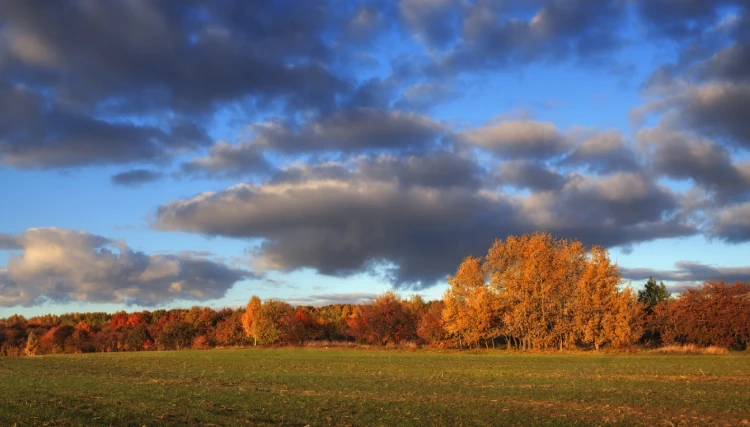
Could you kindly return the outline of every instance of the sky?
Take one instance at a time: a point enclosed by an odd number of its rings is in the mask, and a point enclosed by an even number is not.
[[[66,312],[135,310],[203,305],[219,308],[241,306],[253,295],[307,305],[365,302],[387,290],[438,300],[446,290],[446,280],[466,255],[483,256],[494,239],[537,231],[607,247],[625,282],[637,288],[653,275],[675,293],[709,280],[750,281],[750,4],[740,0],[591,0],[209,1],[30,2],[18,0],[0,4],[0,317]]]

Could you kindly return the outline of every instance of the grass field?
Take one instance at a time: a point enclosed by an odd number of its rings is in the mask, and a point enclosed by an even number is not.
[[[572,355],[504,353],[458,353],[309,349],[253,349],[95,354],[0,358],[0,425],[161,425],[165,424],[234,425],[532,425],[750,425],[750,356],[741,353],[720,356],[608,355]]]

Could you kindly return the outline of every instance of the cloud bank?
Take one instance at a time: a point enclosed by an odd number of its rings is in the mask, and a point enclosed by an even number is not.
[[[16,235],[0,234],[0,242],[12,242],[4,248],[17,249],[20,253],[12,255],[6,269],[0,271],[0,306],[30,306],[45,301],[66,302],[70,301],[133,304],[151,306],[163,304],[178,300],[203,301],[222,297],[237,281],[253,276],[249,272],[229,267],[223,264],[203,258],[180,255],[149,255],[129,248],[123,243],[85,232],[55,228],[35,228]]]

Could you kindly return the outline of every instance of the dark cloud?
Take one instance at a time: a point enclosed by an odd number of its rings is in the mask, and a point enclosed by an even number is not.
[[[652,35],[659,35],[677,39],[684,39],[698,36],[712,27],[721,17],[719,12],[722,7],[743,5],[741,0],[637,0],[632,2],[636,5],[641,20],[651,32]]]
[[[676,106],[676,114],[682,125],[699,131],[706,135],[717,138],[726,139],[740,147],[750,149],[750,123],[747,119],[746,111],[750,111],[750,84],[728,83],[723,84],[710,83],[699,86],[688,88],[682,96],[678,96],[676,101],[681,103]]]
[[[533,193],[522,200],[524,218],[534,224],[535,229],[547,230],[555,234],[579,239],[586,243],[602,245],[607,247],[625,245],[662,238],[694,235],[698,233],[697,226],[681,216],[679,200],[671,191],[654,183],[650,177],[637,173],[620,173],[603,177],[571,176],[559,192]]]
[[[399,286],[416,287],[429,286],[444,276],[467,249],[477,250],[489,244],[491,234],[477,232],[492,217],[512,208],[501,201],[494,201],[466,188],[436,188],[417,185],[403,185],[392,178],[377,181],[372,177],[359,174],[345,179],[319,178],[291,181],[279,181],[263,185],[238,185],[218,193],[206,193],[191,199],[172,202],[159,208],[156,227],[238,237],[257,237],[265,240],[256,256],[256,263],[263,268],[284,270],[311,267],[324,274],[345,275],[371,270],[383,263],[395,264],[392,281]],[[402,168],[408,169],[408,165],[397,165]]]
[[[518,158],[545,159],[560,155],[569,148],[569,141],[558,130],[553,123],[522,120],[504,120],[499,122],[489,124],[463,133],[458,136],[458,140],[466,144],[473,145],[491,152],[500,157],[513,159]]]
[[[358,158],[358,168],[362,179],[381,181],[393,180],[404,186],[420,186],[436,188],[458,187],[475,189],[481,186],[484,173],[473,159],[465,158],[446,151],[434,151],[423,155],[398,157],[391,155],[381,156],[374,158]]]
[[[566,178],[555,171],[543,165],[534,162],[518,161],[513,162],[504,162],[497,170],[495,175],[499,183],[510,185],[520,189],[527,189],[533,191],[547,191],[560,190],[566,182]]]
[[[72,301],[156,305],[178,300],[204,301],[221,297],[238,281],[251,276],[248,272],[231,268],[223,264],[196,257],[169,255],[149,255],[128,248],[124,243],[83,232],[56,228],[36,228],[27,230],[18,236],[17,241],[23,253],[11,257],[5,270],[0,272],[0,306],[30,306],[46,300],[59,302]]]
[[[681,261],[675,264],[675,270],[659,270],[643,268],[634,268],[620,267],[623,278],[636,281],[644,281],[652,277],[659,280],[678,282],[698,283],[708,281],[722,281],[733,283],[738,281],[743,282],[750,282],[750,267],[718,267],[702,264],[697,262]]]
[[[467,253],[480,254],[486,251],[492,239],[537,230],[548,230],[558,235],[581,238],[586,242],[609,246],[624,245],[660,238],[695,234],[697,229],[677,216],[679,205],[671,193],[638,174],[622,174],[601,178],[573,177],[559,191],[515,196],[477,186],[477,166],[467,167],[467,160],[447,153],[401,158],[382,156],[377,159],[356,159],[348,166],[329,163],[319,167],[298,166],[264,184],[241,184],[216,193],[204,193],[191,198],[169,202],[158,209],[154,227],[165,230],[179,230],[204,234],[263,240],[253,260],[258,267],[285,271],[308,267],[324,274],[343,276],[364,272],[384,274],[399,288],[422,288],[432,285],[449,274]]]
[[[657,127],[640,131],[637,136],[640,144],[644,147],[646,160],[651,163],[654,173],[677,179],[692,179],[695,183],[716,196],[718,202],[723,203],[734,200],[742,200],[750,195],[750,168],[734,164],[729,151],[712,141]]]
[[[205,134],[198,126],[184,121],[174,120],[162,127],[133,124],[125,121],[117,122],[109,121],[60,108],[50,108],[44,98],[25,87],[0,81],[0,162],[20,168],[67,167],[101,163],[125,163],[139,161],[158,161],[166,159],[177,149],[199,146],[207,141]]]
[[[718,52],[710,59],[700,66],[700,70],[703,75],[708,78],[714,78],[731,81],[741,81],[750,82],[750,42],[739,42]]]
[[[675,85],[666,89],[668,93],[633,110],[632,114],[635,121],[642,121],[646,115],[656,113],[661,114],[660,126],[669,129],[693,132],[726,145],[742,149],[750,149],[750,125],[744,112],[750,110],[750,83],[720,82],[711,82],[707,83]]]
[[[405,112],[367,108],[356,108],[344,110],[300,125],[280,120],[256,124],[252,127],[255,136],[255,142],[262,147],[289,153],[299,153],[321,151],[336,151],[348,153],[354,153],[370,150],[384,150],[407,151],[411,149],[423,150],[435,146],[440,136],[448,130],[446,126],[426,116]]]
[[[709,231],[710,235],[724,240],[731,243],[738,243],[750,241],[750,203],[746,203],[723,207],[715,211],[709,221]]]
[[[399,12],[408,27],[416,37],[428,45],[442,47],[454,41],[457,36],[461,25],[462,9],[461,2],[454,0],[400,0],[399,5]]]
[[[320,112],[333,110],[338,100],[354,88],[348,78],[331,72],[338,55],[344,55],[348,45],[333,46],[327,41],[339,35],[355,13],[349,8],[310,2],[290,8],[275,0],[244,2],[221,0],[204,4],[169,0],[155,3],[119,2],[107,5],[87,2],[11,2],[0,5],[0,100],[0,161],[14,167],[65,167],[94,164],[156,161],[173,156],[175,149],[196,148],[209,142],[204,130],[195,123],[204,123],[223,107],[239,105],[246,110],[280,107],[292,111]]]
[[[18,241],[18,236],[12,234],[0,233],[0,250],[13,250],[22,249],[22,247]]]
[[[273,167],[266,159],[261,148],[256,144],[251,143],[237,144],[231,144],[221,141],[212,146],[207,156],[190,160],[182,164],[180,170],[181,174],[194,176],[237,177],[269,174]]]
[[[146,183],[158,181],[163,178],[163,174],[161,172],[147,169],[135,169],[116,174],[111,177],[111,180],[113,184],[121,186],[127,186],[134,187],[142,185]]]
[[[640,169],[638,155],[626,145],[622,134],[616,131],[607,131],[588,136],[569,154],[562,159],[561,164],[563,165],[581,168],[591,173],[604,174],[616,172],[632,172]]]
[[[611,53],[624,43],[615,31],[622,25],[624,14],[623,2],[615,0],[583,0],[561,1],[552,0],[543,2],[501,2],[479,1],[469,6],[465,14],[461,36],[442,61],[441,68],[445,71],[456,71],[470,69],[496,69],[513,65],[541,61],[555,62],[560,61],[611,58]],[[540,8],[536,8],[537,3],[543,3]]]

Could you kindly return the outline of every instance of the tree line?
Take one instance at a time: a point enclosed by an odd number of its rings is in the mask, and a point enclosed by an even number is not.
[[[375,345],[419,345],[445,348],[580,349],[622,348],[634,345],[653,347],[662,345],[687,344],[745,349],[750,341],[750,284],[709,282],[673,297],[652,277],[638,293],[623,284],[617,267],[602,247],[586,247],[576,240],[557,239],[544,232],[496,240],[483,257],[467,256],[448,280],[449,287],[442,300],[427,302],[417,295],[404,299],[392,292],[386,292],[370,303],[296,307],[279,300],[262,301],[254,295],[245,308],[216,310],[206,307],[125,313],[77,313],[26,318],[16,315],[0,320],[0,355],[159,350],[223,347],[285,345],[304,345],[308,343],[345,343]]]

